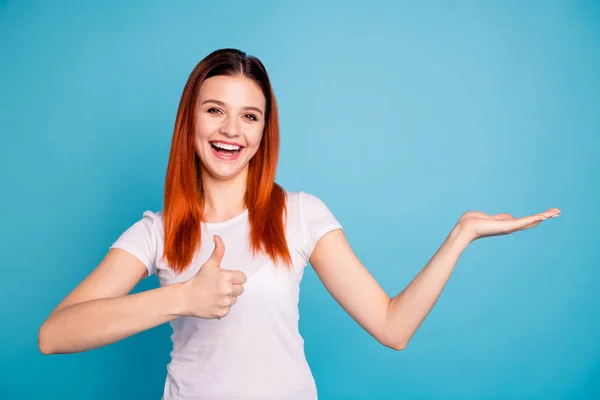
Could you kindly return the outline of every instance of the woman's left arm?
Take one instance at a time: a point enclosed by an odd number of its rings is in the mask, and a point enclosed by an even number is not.
[[[312,266],[328,291],[353,319],[383,345],[396,350],[403,350],[435,304],[447,282],[461,254],[472,241],[485,237],[509,234],[536,226],[546,219],[558,216],[560,212],[556,207],[541,213],[517,219],[508,214],[499,214],[490,216],[484,213],[471,211],[463,214],[441,246],[425,266],[405,289],[393,298],[389,297],[356,256],[352,250],[342,230],[335,230],[325,235],[318,241],[310,259]]]

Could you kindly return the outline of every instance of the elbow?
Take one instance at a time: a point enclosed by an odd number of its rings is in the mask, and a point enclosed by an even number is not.
[[[405,349],[407,344],[407,342],[403,341],[397,341],[393,342],[385,344],[386,346],[387,347],[393,350],[397,351],[401,351]]]
[[[405,349],[410,339],[402,336],[390,337],[389,336],[378,341],[384,346],[396,351],[400,351]]]
[[[52,346],[47,330],[49,330],[45,322],[40,328],[38,334],[38,348],[41,354],[45,355],[49,355],[54,353]]]

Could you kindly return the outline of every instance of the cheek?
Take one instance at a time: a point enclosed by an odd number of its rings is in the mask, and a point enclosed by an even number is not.
[[[263,136],[264,126],[260,126],[246,132],[246,138],[247,146],[250,148],[258,149],[260,145]]]
[[[213,130],[208,122],[207,124],[207,122],[200,119],[196,121],[195,131],[195,135],[196,141],[203,140],[205,140],[209,138],[213,131]]]

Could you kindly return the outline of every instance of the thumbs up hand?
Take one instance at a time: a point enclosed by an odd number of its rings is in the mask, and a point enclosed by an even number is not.
[[[247,279],[245,274],[240,271],[224,270],[220,268],[221,261],[224,255],[225,249],[224,245],[220,237],[215,235],[213,238],[215,244],[215,248],[209,259],[203,265],[195,276],[182,284],[183,302],[183,315],[192,316],[209,319],[220,319],[228,315],[232,306],[237,302],[237,297],[243,293],[243,285]]]

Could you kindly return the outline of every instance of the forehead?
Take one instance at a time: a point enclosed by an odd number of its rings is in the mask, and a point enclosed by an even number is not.
[[[243,107],[252,106],[264,109],[266,104],[266,99],[259,85],[254,80],[241,76],[215,76],[205,80],[200,88],[199,99],[201,102],[209,99],[221,101],[232,107]]]

